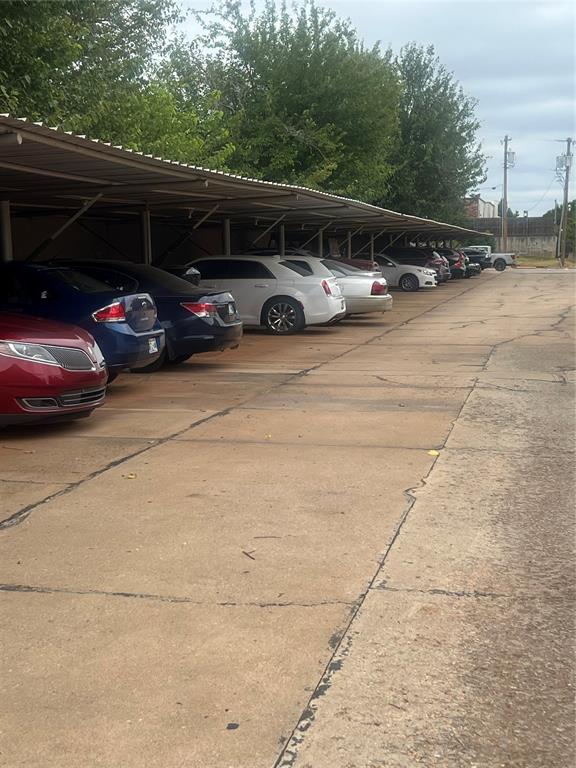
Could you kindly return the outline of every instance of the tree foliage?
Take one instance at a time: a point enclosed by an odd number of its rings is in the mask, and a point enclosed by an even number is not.
[[[466,95],[450,73],[441,64],[432,46],[424,47],[411,43],[402,48],[395,62],[402,85],[399,117],[400,131],[393,155],[394,172],[391,195],[387,201],[394,209],[415,215],[451,221],[460,220],[463,216],[463,200],[468,190],[473,189],[485,179],[484,160],[475,136],[479,125],[474,113],[475,101]]]
[[[284,3],[267,0],[259,13],[253,6],[245,13],[239,0],[223,0],[217,8],[202,16],[204,64],[208,87],[221,90],[222,106],[228,116],[235,150],[231,163],[238,170],[249,175],[321,188],[345,195],[373,198],[385,194],[391,170],[388,160],[389,147],[395,132],[399,91],[396,77],[387,56],[382,56],[378,48],[365,49],[349,22],[338,19],[333,11],[320,8],[311,0],[306,0],[290,12]]]
[[[131,148],[184,161],[224,165],[231,151],[222,113],[214,107],[214,98],[209,96],[200,104],[183,103],[172,81],[158,76],[159,65],[169,54],[170,28],[181,16],[172,0],[3,0],[0,24],[0,109]]]
[[[246,12],[242,0],[218,0],[212,9],[199,15],[201,34],[191,40],[178,33],[181,13],[177,0],[3,0],[0,21],[0,109],[152,154],[272,180],[308,186],[377,203],[403,212],[457,222],[463,218],[463,197],[483,180],[483,159],[476,138],[475,104],[439,62],[433,49],[410,44],[397,55],[363,44],[350,22],[308,0],[287,8],[286,0],[265,0],[258,12],[253,1]]]

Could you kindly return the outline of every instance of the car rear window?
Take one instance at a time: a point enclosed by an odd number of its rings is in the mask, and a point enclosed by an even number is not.
[[[79,268],[82,274],[100,282],[104,283],[112,289],[124,292],[131,293],[135,292],[139,290],[139,285],[138,280],[120,271],[111,268],[87,266],[81,265]]]
[[[281,265],[293,271],[301,276],[309,276],[313,273],[311,267],[305,262],[289,260],[279,262]],[[303,263],[306,266],[302,266]]]
[[[175,293],[190,292],[190,283],[182,278],[156,267],[146,265],[134,264],[130,264],[130,267],[125,267],[126,275],[119,266],[118,272],[123,277],[129,276],[135,281],[136,285],[147,286],[139,289],[156,291],[162,289]]]
[[[75,270],[66,268],[50,271],[54,274],[69,286],[81,293],[91,294],[106,293],[110,293],[110,286],[88,275]]]
[[[296,259],[286,259],[287,263],[290,265],[295,266],[305,271],[301,274],[314,275],[314,269],[312,265],[308,262],[304,260]]]
[[[200,260],[193,263],[193,266],[200,272],[202,280],[219,279],[225,280],[236,279],[275,279],[273,273],[263,264],[257,261],[231,258],[232,259],[220,259]]]

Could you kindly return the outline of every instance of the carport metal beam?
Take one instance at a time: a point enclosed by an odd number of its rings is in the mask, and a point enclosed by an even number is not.
[[[226,256],[231,256],[231,225],[230,218],[225,218],[223,224],[223,236],[224,252]]]
[[[152,248],[151,225],[151,221],[150,210],[147,208],[141,212],[142,242],[142,249],[143,263],[147,265],[152,265]]]
[[[51,235],[39,244],[30,254],[27,258],[27,261],[32,260],[38,256],[43,251],[65,231],[93,205],[102,197],[102,193],[100,193],[90,200],[87,200],[81,208],[73,215],[59,228]]]
[[[320,237],[325,230],[330,227],[333,222],[331,221],[325,225],[317,230],[311,237],[298,247],[303,248],[314,240],[317,236]]]
[[[251,246],[253,246],[263,238],[267,234],[280,224],[285,218],[285,214],[276,220],[269,226],[263,231],[252,241]]]
[[[0,255],[2,261],[13,261],[13,246],[11,229],[10,208],[10,202],[6,200],[2,200],[0,203],[0,231],[1,235],[0,246]]]
[[[369,248],[370,252],[370,258],[373,259],[374,257],[374,245],[376,240],[382,235],[389,230],[388,229],[384,229],[379,232],[375,234],[374,232],[370,234]],[[361,246],[361,248],[354,252],[352,258],[356,257],[360,253],[365,249],[365,246]]]
[[[384,246],[384,250],[385,250],[394,244],[398,240],[406,235],[406,232],[401,232],[387,244]]]
[[[219,204],[216,204],[210,211],[206,212],[204,216],[203,216],[197,221],[193,224],[192,231],[197,229],[219,209]]]

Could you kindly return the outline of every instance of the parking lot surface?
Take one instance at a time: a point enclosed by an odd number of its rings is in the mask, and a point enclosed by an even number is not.
[[[0,667],[2,766],[34,768],[273,768],[365,768],[369,766],[560,766],[573,764],[573,692],[570,687],[571,633],[573,623],[574,351],[574,276],[568,273],[508,270],[414,294],[396,294],[393,312],[279,339],[249,331],[236,351],[193,358],[188,364],[152,375],[123,375],[111,386],[106,406],[81,423],[0,433],[2,660]]]

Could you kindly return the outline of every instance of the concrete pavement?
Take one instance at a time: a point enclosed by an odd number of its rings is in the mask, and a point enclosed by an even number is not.
[[[113,385],[107,406],[85,423],[0,436],[0,483],[4,524],[0,531],[2,646],[0,692],[3,702],[0,766],[225,768],[413,766],[563,766],[573,759],[570,629],[574,618],[572,527],[574,409],[573,386],[573,274],[507,271],[413,295],[395,294],[394,312],[280,340],[249,332],[238,352],[198,358],[177,369],[152,376],[123,376]]]

